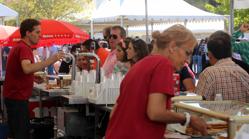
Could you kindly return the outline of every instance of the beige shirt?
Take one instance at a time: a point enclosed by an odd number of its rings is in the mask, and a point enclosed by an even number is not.
[[[222,94],[223,101],[224,100],[238,100],[244,102],[249,102],[249,74],[245,71],[238,65],[234,63],[231,59],[232,58],[227,58],[219,60],[215,65],[214,65],[205,69],[200,75],[199,81],[196,88],[195,92],[200,95],[204,96],[207,100],[214,100],[216,94]]]

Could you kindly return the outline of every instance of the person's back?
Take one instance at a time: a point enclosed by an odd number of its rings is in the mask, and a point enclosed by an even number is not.
[[[208,100],[214,100],[217,93],[218,94],[222,94],[223,101],[224,100],[236,100],[244,102],[249,102],[249,74],[238,65],[234,63],[231,59],[232,58],[225,58],[227,59],[220,60],[213,66],[206,68],[201,74],[199,80],[200,81],[197,86],[196,91],[199,94],[203,94],[207,101]]]
[[[211,66],[207,68],[200,74],[198,83],[195,92],[203,96],[208,100],[214,100],[217,93],[218,94],[222,94],[222,98],[225,100],[237,100],[245,102],[249,102],[248,94],[249,92],[249,76],[246,71],[232,61],[232,51],[231,36],[223,31],[217,31],[210,36],[207,44],[208,48],[208,55]]]

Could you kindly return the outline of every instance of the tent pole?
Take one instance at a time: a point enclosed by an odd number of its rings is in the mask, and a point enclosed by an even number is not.
[[[0,17],[0,25],[3,25],[3,18],[5,17]]]
[[[147,0],[145,0],[145,15],[146,29],[146,42],[149,43],[150,42],[149,38],[148,29],[148,11]]]
[[[154,24],[152,20],[151,25],[151,36],[153,32],[154,31],[153,26]]]
[[[129,29],[128,31],[129,25],[127,25],[126,28],[126,36],[129,36]]]
[[[234,24],[234,0],[230,0],[230,34],[234,33],[233,32]]]
[[[184,21],[184,26],[187,27],[188,20],[186,18]]]
[[[3,21],[1,21],[3,26],[4,24],[5,26],[5,21],[3,16],[1,20]]]
[[[124,27],[124,21],[123,23],[124,19],[124,16],[121,16],[120,22],[120,26],[123,27]]]
[[[93,40],[94,36],[94,30],[93,25],[93,21],[92,18],[90,22],[91,33],[91,37]]]
[[[16,20],[16,27],[20,26],[19,25],[19,15],[17,15]]]
[[[226,32],[230,32],[229,27],[226,26],[226,20],[229,21],[229,16],[225,16],[225,19],[223,20],[223,24],[224,24],[224,31],[226,31]],[[230,24],[228,26],[231,25]],[[229,22],[228,22],[229,23]]]

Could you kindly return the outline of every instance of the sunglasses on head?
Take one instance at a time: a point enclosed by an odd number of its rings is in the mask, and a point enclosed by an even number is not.
[[[118,38],[118,36],[114,34],[111,34],[109,38],[116,39]]]

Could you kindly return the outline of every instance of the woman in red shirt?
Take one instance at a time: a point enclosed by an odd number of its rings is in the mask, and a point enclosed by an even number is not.
[[[191,116],[187,113],[183,114],[170,111],[170,98],[174,95],[173,88],[173,72],[182,68],[186,59],[191,55],[196,42],[196,40],[192,33],[182,25],[174,25],[161,33],[157,32],[152,35],[155,39],[155,44],[158,50],[155,54],[145,57],[133,66],[126,75],[121,84],[120,89],[120,94],[114,107],[110,115],[110,119],[106,134],[106,139],[162,139],[165,131],[165,125],[172,123],[179,123],[183,125],[190,126],[194,129],[200,131],[203,135],[207,135],[207,125],[202,119],[196,116]]]

